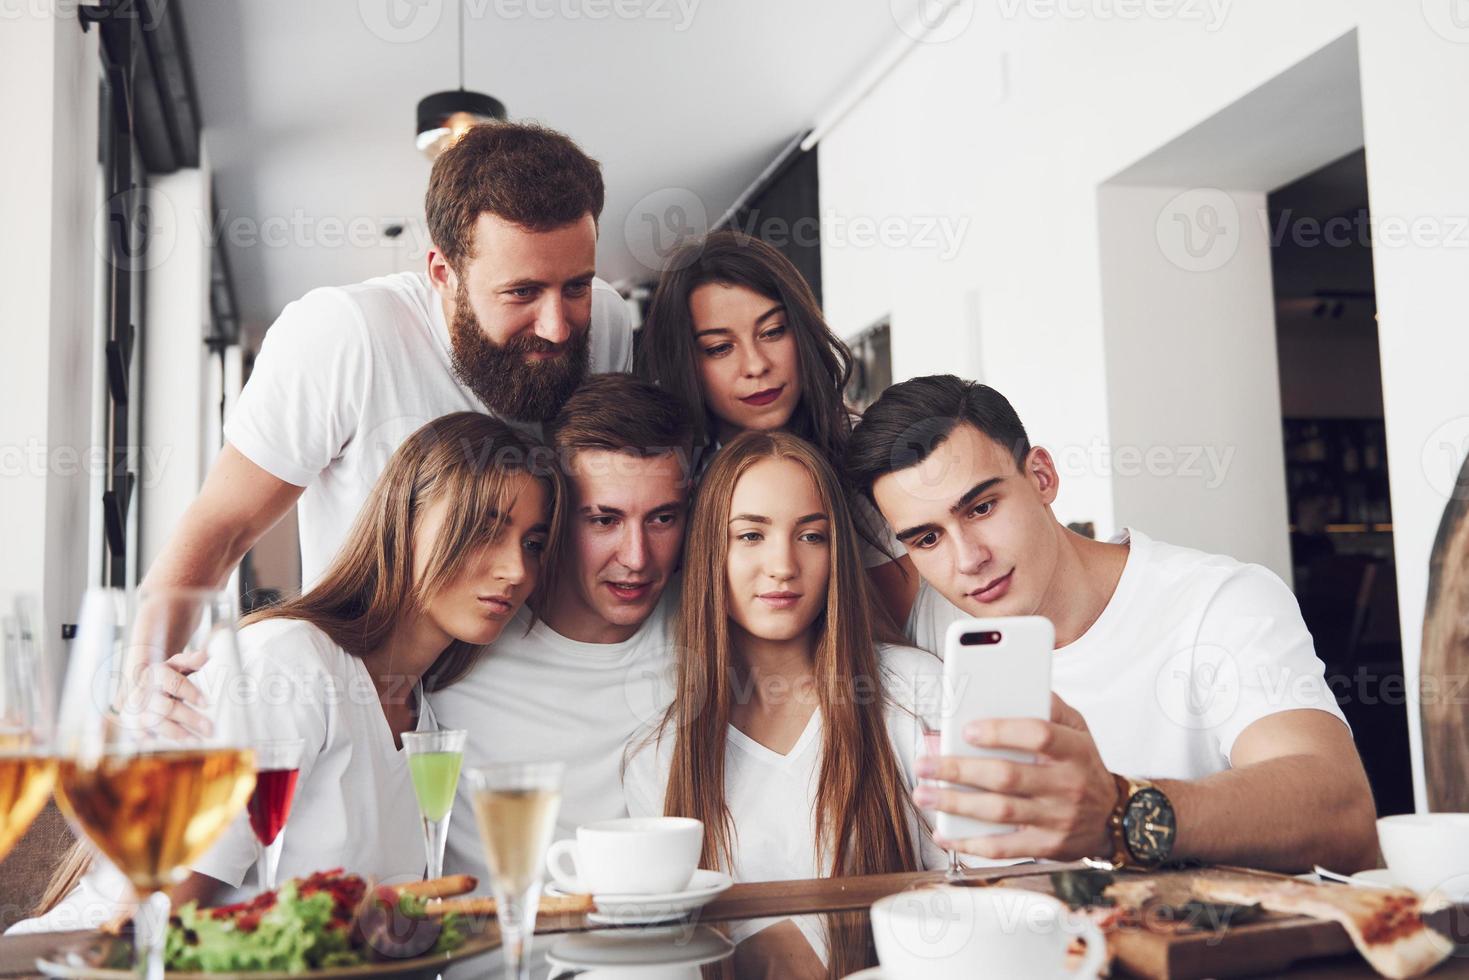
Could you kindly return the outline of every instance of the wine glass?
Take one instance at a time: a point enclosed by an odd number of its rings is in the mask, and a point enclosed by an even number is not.
[[[274,891],[278,887],[277,871],[284,840],[284,832],[294,798],[305,741],[297,738],[255,742],[254,749],[257,772],[254,786],[247,807],[249,821],[259,846],[258,877],[262,892]]]
[[[915,758],[942,756],[941,737],[945,712],[942,685],[926,683],[924,677],[914,677],[915,698],[914,733]],[[948,864],[945,874],[945,881],[956,882],[964,879],[967,870],[960,860],[956,850],[947,850]],[[919,785],[942,786],[942,781],[922,778]],[[929,814],[931,820],[935,814]]]
[[[190,866],[209,848],[247,803],[255,781],[255,764],[239,683],[241,671],[235,631],[235,605],[231,596],[206,590],[168,589],[140,591],[131,603],[120,590],[92,589],[85,596],[64,689],[58,739],[57,803],[75,827],[128,878],[140,901],[134,923],[137,973],[148,980],[161,980],[171,890],[188,875]],[[193,706],[208,724],[188,727],[168,723],[179,676],[163,663],[180,645],[208,652],[209,669],[202,702]]]
[[[426,854],[426,879],[442,877],[444,853],[453,805],[458,786],[467,731],[461,730],[440,730],[438,731],[404,733],[402,739],[408,758],[410,773],[423,822]]]
[[[477,823],[487,856],[506,958],[506,976],[514,980],[529,980],[529,954],[534,928],[546,853],[553,835],[560,804],[564,764],[557,762],[500,764],[468,771]]]
[[[17,596],[11,614],[0,616],[0,861],[23,835],[50,796],[56,773],[56,761],[52,751],[50,688],[43,656],[34,638],[35,604],[30,596]]]

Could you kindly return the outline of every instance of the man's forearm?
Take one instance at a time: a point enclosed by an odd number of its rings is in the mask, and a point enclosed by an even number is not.
[[[245,540],[238,534],[220,536],[218,528],[206,526],[187,512],[169,541],[147,570],[141,585],[154,588],[175,587],[222,588],[232,572],[253,544],[253,540]]]
[[[1172,804],[1179,824],[1172,857],[1287,871],[1308,870],[1315,863],[1346,874],[1378,865],[1374,810],[1370,791],[1359,771],[1346,773],[1329,759],[1307,755],[1283,757],[1224,771],[1197,781],[1156,780]]]

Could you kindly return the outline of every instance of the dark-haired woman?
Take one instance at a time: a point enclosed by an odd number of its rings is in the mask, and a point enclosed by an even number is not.
[[[809,285],[790,261],[769,244],[733,231],[720,231],[680,249],[671,258],[654,295],[639,345],[637,372],[684,400],[695,423],[696,446],[709,455],[742,431],[791,432],[812,444],[839,470],[854,418],[842,399],[852,366],[851,352],[827,325]],[[863,543],[863,563],[885,612],[899,625],[905,622],[919,583],[910,560],[873,507],[854,495],[853,505]]]

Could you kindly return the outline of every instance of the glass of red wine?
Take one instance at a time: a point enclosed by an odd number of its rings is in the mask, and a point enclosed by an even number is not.
[[[263,891],[274,891],[277,887],[277,871],[284,840],[284,830],[294,798],[304,744],[302,738],[257,742],[254,746],[257,764],[256,783],[248,804],[249,820],[261,851],[257,867],[259,882]]]

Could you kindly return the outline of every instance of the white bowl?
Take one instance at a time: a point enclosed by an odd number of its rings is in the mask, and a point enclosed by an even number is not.
[[[1448,899],[1458,901],[1469,899],[1469,813],[1430,813],[1397,815],[1380,818],[1377,823],[1380,847],[1392,876],[1407,887],[1425,895],[1436,892]]]

